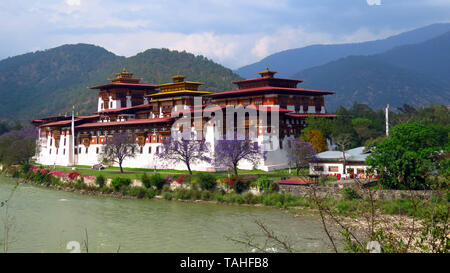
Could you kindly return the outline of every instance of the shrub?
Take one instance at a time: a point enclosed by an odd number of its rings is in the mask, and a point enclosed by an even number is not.
[[[98,175],[96,178],[95,182],[98,187],[101,188],[105,186],[106,179],[105,178],[103,175]]]
[[[233,188],[236,193],[241,193],[249,189],[249,183],[246,181],[242,181],[241,179],[237,179],[235,183],[233,184]]]
[[[111,184],[113,188],[117,191],[122,188],[124,187],[128,187],[131,183],[131,179],[129,178],[116,177],[112,179]]]
[[[361,198],[357,191],[354,189],[350,187],[344,187],[346,188],[342,189],[342,192],[345,200],[352,200],[359,199]]]
[[[28,163],[23,163],[25,164],[22,164],[20,168],[21,168],[21,172],[25,174],[27,174],[29,172],[32,165]]]
[[[199,175],[199,179],[198,181],[199,185],[202,190],[212,190],[215,188],[217,184],[216,180],[217,178],[212,174],[206,173],[202,173]]]
[[[269,191],[270,184],[268,178],[264,176],[261,176],[256,182],[256,187],[261,191]]]
[[[172,197],[172,193],[165,191],[167,192],[163,192],[162,197],[166,200],[171,200],[173,196]]]
[[[150,188],[146,190],[146,194],[145,197],[151,199],[155,197],[156,195],[156,191],[153,189]]]
[[[181,189],[178,189],[174,192],[173,197],[175,199],[182,200],[186,200],[191,199],[192,195],[192,191],[184,188],[179,188]]]
[[[204,200],[208,201],[212,199],[214,197],[212,193],[211,192],[207,190],[203,190],[201,193],[201,199]]]
[[[150,185],[155,187],[160,190],[161,190],[164,185],[166,182],[166,181],[161,175],[157,173],[157,174],[152,175],[149,179]]]
[[[170,186],[168,185],[164,185],[162,188],[162,192],[170,192]]]
[[[269,187],[269,191],[272,192],[279,192],[279,188],[280,190],[278,183],[271,183]]]
[[[144,198],[146,196],[147,190],[145,187],[131,187],[127,189],[127,194],[131,196],[134,196],[140,199]]]
[[[83,189],[85,185],[84,183],[84,179],[80,178],[82,179],[77,179],[75,183],[74,187],[79,190]]]
[[[151,186],[150,182],[150,178],[145,172],[143,175],[142,173],[141,180],[142,184],[147,188],[150,188]]]

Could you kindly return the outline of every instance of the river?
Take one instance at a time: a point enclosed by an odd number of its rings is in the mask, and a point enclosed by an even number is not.
[[[82,245],[86,238],[85,234],[87,229],[89,252],[156,252],[160,253],[179,252],[199,252],[203,253],[226,252],[248,252],[252,250],[230,241],[227,237],[240,238],[245,232],[261,234],[253,219],[260,219],[279,234],[285,236],[292,242],[295,249],[301,252],[329,252],[330,248],[317,216],[304,216],[294,217],[281,209],[256,207],[157,200],[136,200],[90,196],[44,188],[25,184],[20,184],[9,205],[9,214],[13,219],[10,234],[9,252],[71,252],[65,248],[70,241],[78,242]],[[13,180],[0,176],[0,201],[6,200],[15,184]],[[4,222],[5,208],[0,208],[0,241],[4,239]],[[0,252],[4,251],[1,245]]]

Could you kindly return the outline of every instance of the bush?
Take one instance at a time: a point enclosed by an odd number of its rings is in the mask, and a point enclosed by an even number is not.
[[[208,201],[212,199],[214,197],[212,193],[211,192],[207,190],[203,190],[201,193],[201,199],[204,200]]]
[[[356,190],[350,187],[345,187],[342,191],[345,200],[351,200],[360,199],[361,197]]]
[[[146,194],[145,197],[151,199],[155,197],[156,195],[156,191],[153,189],[150,188],[146,190]]]
[[[74,187],[79,190],[83,189],[85,185],[84,183],[84,179],[80,178],[82,179],[77,179],[75,183]]]
[[[201,173],[199,176],[198,184],[202,190],[212,190],[216,187],[217,183],[216,181],[217,179],[214,175],[207,173]]]
[[[128,187],[131,183],[131,179],[129,178],[116,177],[112,179],[111,184],[113,188],[117,191],[122,188],[124,187]]]
[[[152,175],[149,179],[149,181],[150,185],[155,187],[159,190],[161,190],[164,185],[166,182],[166,181],[161,175],[157,173],[157,174]]]
[[[150,182],[150,178],[145,172],[143,175],[142,173],[141,180],[142,184],[147,188],[150,188],[151,186]]]
[[[170,192],[170,186],[168,185],[164,185],[162,188],[162,192]]]
[[[23,163],[25,164],[22,164],[20,168],[21,168],[21,172],[25,174],[27,174],[30,170],[30,168],[32,165],[28,163]]]
[[[269,191],[272,192],[279,192],[279,188],[280,190],[278,183],[271,183],[269,187]]]
[[[147,189],[144,187],[130,187],[129,189],[128,187],[127,193],[128,195],[137,197],[137,198],[141,199],[145,197],[147,193]]]
[[[192,191],[184,188],[180,188],[176,190],[173,195],[173,198],[179,200],[186,200],[191,199],[192,195]]]
[[[256,183],[257,188],[261,191],[269,191],[270,184],[268,178],[264,176],[263,176],[259,178]]]
[[[249,182],[245,181],[240,180],[242,179],[237,179],[235,183],[233,184],[233,188],[236,193],[241,193],[249,189]]]
[[[163,192],[162,197],[166,200],[171,200],[173,196],[172,197],[172,193],[165,191],[167,192]]]
[[[104,176],[103,175],[99,175],[97,176],[95,181],[96,185],[98,185],[99,188],[103,188],[105,185],[106,180]]]

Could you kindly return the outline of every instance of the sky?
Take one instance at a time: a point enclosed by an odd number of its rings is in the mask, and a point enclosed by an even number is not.
[[[0,16],[2,23],[0,30],[0,59],[39,50],[43,50],[66,44],[86,43],[98,45],[120,56],[131,56],[150,48],[167,48],[202,55],[232,69],[256,62],[269,55],[283,50],[302,47],[313,44],[322,44],[358,42],[383,38],[409,30],[439,22],[450,22],[450,0],[169,0],[0,0]]]

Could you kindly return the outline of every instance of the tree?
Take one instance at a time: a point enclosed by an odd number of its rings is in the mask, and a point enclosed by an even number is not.
[[[173,163],[183,162],[186,166],[190,174],[192,174],[191,165],[201,161],[210,162],[212,158],[208,157],[209,151],[209,147],[205,140],[196,140],[192,134],[190,137],[184,138],[179,138],[179,139],[171,137],[163,141],[163,146],[162,151],[158,152],[158,157],[163,160],[170,161],[175,162]]]
[[[260,150],[258,145],[247,138],[243,139],[239,138],[235,135],[233,139],[226,139],[226,137],[222,140],[218,141],[215,147],[215,158],[216,162],[225,166],[229,169],[233,169],[236,176],[238,175],[237,167],[239,162],[242,160],[247,160],[254,164],[257,163],[261,156]]]
[[[119,132],[121,133],[116,133],[112,136],[107,138],[106,142],[103,146],[99,157],[100,157],[101,161],[105,160],[119,164],[120,170],[122,174],[123,172],[122,164],[124,160],[128,158],[135,158],[136,154],[139,147],[136,143],[136,138],[133,133],[123,132]]]
[[[297,172],[297,177],[301,168],[309,166],[307,165],[316,159],[316,154],[313,147],[310,143],[303,141],[300,139],[296,139],[290,143],[292,144],[287,148],[288,158],[290,165],[295,167]]]
[[[317,130],[308,130],[301,139],[309,143],[313,146],[314,150],[316,153],[320,153],[328,150],[328,146],[326,140],[321,131]]]
[[[393,189],[426,189],[430,187],[429,180],[430,174],[439,168],[438,159],[439,155],[449,150],[449,137],[450,127],[446,126],[429,126],[414,122],[393,126],[389,137],[380,143],[366,159],[366,163],[370,166],[372,170],[376,170],[380,176],[381,182],[385,187]]]
[[[38,130],[32,126],[19,130],[15,130],[4,134],[0,137],[0,161],[8,165],[14,164],[18,164],[29,163],[32,158],[35,154],[39,147],[37,144]]]
[[[335,142],[338,148],[342,153],[343,157],[343,173],[346,174],[346,165],[347,161],[346,160],[346,156],[345,151],[350,147],[351,143],[351,135],[349,134],[341,134],[336,138]]]

